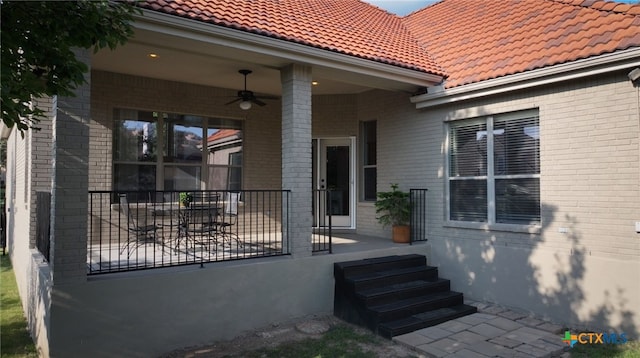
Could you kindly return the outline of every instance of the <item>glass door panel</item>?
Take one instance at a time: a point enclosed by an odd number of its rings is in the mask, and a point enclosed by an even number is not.
[[[328,217],[321,218],[323,215],[331,213],[332,225],[336,227],[353,227],[354,187],[353,147],[351,138],[340,138],[338,139],[322,139],[314,140],[314,148],[313,152],[314,166],[313,180],[315,189],[331,191],[331,197],[327,196],[322,203],[314,204],[314,218],[321,219],[328,224]]]

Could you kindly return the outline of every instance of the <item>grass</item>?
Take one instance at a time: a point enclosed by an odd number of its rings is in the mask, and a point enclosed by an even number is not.
[[[356,358],[368,358],[372,357],[372,353],[371,349],[376,346],[381,345],[380,338],[367,333],[359,333],[352,328],[344,325],[337,325],[332,328],[320,338],[308,338],[303,340],[284,343],[272,348],[264,348],[248,352],[243,352],[240,356],[250,358],[322,358],[331,357],[339,358],[343,357]]]
[[[27,326],[20,300],[14,274],[10,260],[8,255],[0,255],[0,350],[2,358],[9,358],[38,357],[37,351],[31,338],[27,330]]]
[[[601,344],[579,345],[574,346],[570,351],[572,357],[583,358],[581,357],[590,358],[640,358],[640,341],[630,341],[624,344]]]

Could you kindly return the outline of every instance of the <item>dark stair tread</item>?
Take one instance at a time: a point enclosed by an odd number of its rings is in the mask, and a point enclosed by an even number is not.
[[[378,313],[383,313],[390,312],[407,308],[413,306],[428,302],[434,302],[440,300],[451,298],[462,297],[462,293],[451,291],[447,291],[443,292],[437,292],[425,295],[418,296],[404,299],[396,301],[392,303],[377,305],[369,307],[369,310]]]
[[[468,315],[477,312],[477,308],[469,305],[462,304],[456,306],[441,308],[413,315],[409,317],[379,324],[378,326],[378,330],[380,334],[388,338],[398,335],[408,333],[420,329],[436,325],[450,320]]]
[[[346,279],[347,281],[356,283],[361,282],[369,281],[383,278],[396,276],[400,276],[412,273],[428,272],[436,269],[435,267],[427,266],[418,266],[412,267],[401,268],[379,271],[347,276]]]
[[[407,255],[401,255],[372,258],[343,262],[334,263],[334,278],[339,279],[352,275],[362,274],[375,271],[390,270],[396,268],[423,266],[427,266],[427,261],[425,255],[412,254]]]
[[[360,266],[367,266],[379,264],[384,264],[396,262],[416,260],[426,260],[425,255],[411,254],[406,255],[397,255],[380,257],[374,258],[370,258],[352,261],[340,262],[335,263],[334,265],[342,269],[352,268]]]
[[[367,289],[360,290],[356,292],[357,296],[364,299],[369,299],[377,297],[395,293],[399,291],[409,290],[414,289],[427,288],[433,286],[437,286],[444,283],[448,282],[448,280],[439,278],[434,281],[421,280],[417,280],[400,283],[393,284],[384,286]]]

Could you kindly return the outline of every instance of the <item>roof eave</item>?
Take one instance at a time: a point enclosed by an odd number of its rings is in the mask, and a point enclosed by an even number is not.
[[[415,104],[417,109],[427,108],[439,105],[464,101],[519,90],[571,80],[620,70],[633,67],[640,66],[640,47],[629,49],[552,66],[470,84],[448,89],[435,88],[434,92],[411,97],[410,101]]]
[[[194,20],[151,10],[143,9],[142,14],[137,16],[133,27],[149,31],[155,31],[169,35],[188,38],[215,45],[219,45],[239,50],[254,52],[262,55],[275,57],[289,62],[302,63],[330,70],[345,71],[354,74],[376,78],[386,81],[397,82],[422,87],[431,86],[442,82],[444,77],[437,74],[397,66],[301,44],[276,38]]]

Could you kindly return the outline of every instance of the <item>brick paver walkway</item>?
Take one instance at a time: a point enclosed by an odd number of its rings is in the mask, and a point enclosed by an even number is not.
[[[522,313],[492,305],[476,302],[465,302],[478,308],[478,313],[456,319],[434,326],[403,335],[394,337],[394,341],[410,347],[417,352],[432,357],[445,357],[449,358],[460,357],[468,358],[479,357],[552,357],[567,356],[567,345],[562,342],[563,327],[558,325],[535,318]]]

